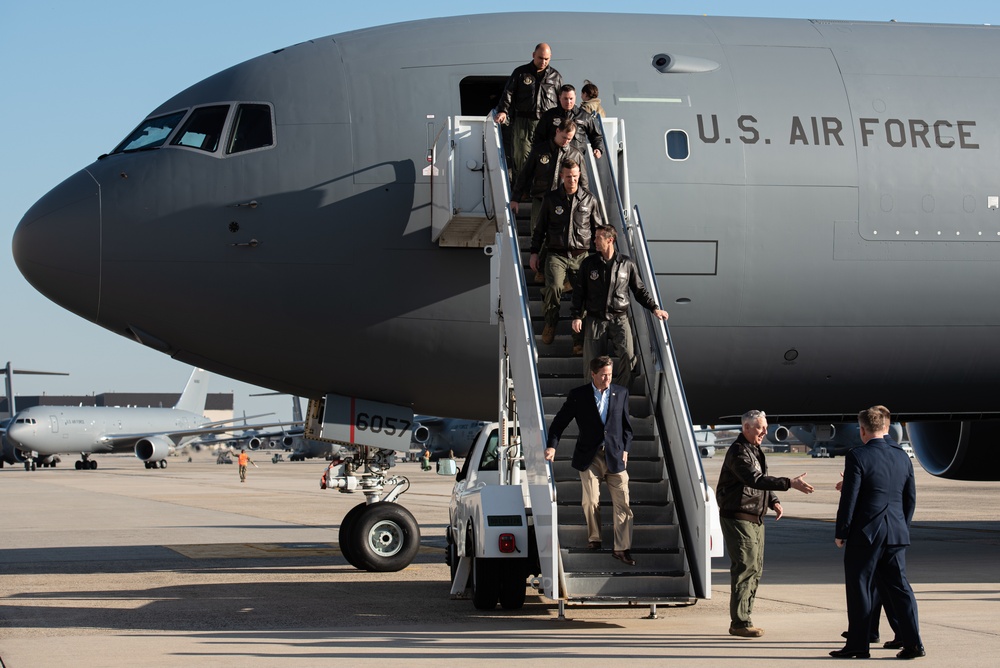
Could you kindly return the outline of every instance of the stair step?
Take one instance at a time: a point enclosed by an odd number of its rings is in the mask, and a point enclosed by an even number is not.
[[[635,524],[633,528],[632,548],[639,550],[666,551],[679,549],[681,544],[678,525],[641,525]],[[559,525],[559,535],[560,545],[565,548],[585,548],[588,543],[588,531],[585,525]],[[603,518],[601,540],[603,545],[609,548],[614,546],[613,529],[609,510],[608,516]]]
[[[629,417],[636,418],[644,418],[650,416],[650,410],[649,401],[645,396],[629,395]],[[555,415],[561,407],[565,401],[565,397],[555,396],[543,396],[543,407],[545,415]]]
[[[615,570],[608,574],[565,573],[567,596],[571,599],[612,598],[647,601],[656,598],[684,598],[690,595],[689,579],[686,573],[680,571],[651,574],[642,573],[632,574],[623,570]],[[616,561],[623,569],[631,567]]]
[[[633,527],[643,525],[666,526],[672,526],[675,520],[675,509],[671,503],[659,505],[647,504],[632,505],[633,519]],[[578,505],[558,505],[558,515],[560,526],[579,526],[586,525],[582,507]],[[612,517],[612,507],[610,503],[601,505],[602,518],[610,522]],[[588,543],[586,536],[581,543],[565,545],[568,547],[584,549]]]
[[[625,566],[613,557],[611,548],[598,551],[578,550],[562,551],[563,568],[566,573],[580,574],[584,573],[591,574],[614,572],[627,568],[633,573],[640,573],[649,575],[682,572],[684,568],[684,557],[680,550],[645,551],[631,550],[632,557],[637,562],[635,566]]]
[[[641,504],[662,505],[667,503],[670,499],[669,493],[670,487],[668,479],[655,482],[630,482],[629,489],[630,504]],[[582,496],[582,486],[578,480],[570,480],[556,481],[557,497],[560,505],[580,504]],[[601,485],[600,496],[602,502],[606,500],[611,501],[606,485]]]
[[[664,479],[665,475],[664,465],[658,458],[652,461],[640,459],[631,452],[627,466],[630,484],[641,482],[658,482]],[[571,461],[567,460],[556,460],[553,464],[555,481],[574,480],[579,484],[579,472],[572,468]]]

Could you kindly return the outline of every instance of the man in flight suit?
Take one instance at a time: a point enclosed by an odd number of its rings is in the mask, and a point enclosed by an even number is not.
[[[513,113],[513,159],[514,169],[513,180],[522,167],[532,145],[534,130],[542,113],[557,105],[558,90],[562,84],[561,74],[550,65],[552,53],[548,43],[539,43],[534,49],[531,62],[516,68],[509,77],[495,111],[496,122],[502,125],[507,122],[509,116]]]
[[[576,107],[576,88],[569,84],[564,84],[560,89],[558,106],[552,108],[543,113],[536,128],[534,136],[534,145],[543,143],[552,137],[556,128],[567,118],[576,123],[577,127],[577,132],[574,138],[574,146],[582,153],[586,154],[586,147],[583,138],[585,134],[596,158],[600,159],[604,149],[603,137],[593,114],[584,111],[582,107]]]

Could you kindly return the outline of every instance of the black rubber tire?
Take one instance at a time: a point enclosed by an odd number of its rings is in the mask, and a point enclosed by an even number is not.
[[[353,542],[351,538],[354,524],[359,515],[367,508],[367,504],[363,502],[351,508],[341,521],[338,536],[338,541],[341,552],[345,559],[354,567],[363,570],[361,565],[356,561],[351,548]]]
[[[83,466],[83,462],[79,460],[75,462],[75,469],[78,470],[82,470]]]
[[[95,470],[98,468],[98,464],[96,460],[89,460],[89,467],[91,470]]]
[[[476,557],[472,561],[472,591],[474,608],[481,610],[492,610],[496,607],[500,594],[500,580],[496,560]]]
[[[367,506],[357,519],[353,527],[351,549],[361,569],[374,572],[393,572],[401,570],[410,564],[417,555],[420,545],[420,536],[419,527],[414,517],[406,508],[391,502],[378,502]]]
[[[502,608],[508,610],[522,609],[526,596],[526,579],[521,560],[500,560],[498,565],[500,572],[499,602]]]

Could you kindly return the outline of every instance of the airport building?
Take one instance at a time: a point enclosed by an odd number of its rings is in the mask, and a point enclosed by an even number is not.
[[[147,393],[110,392],[92,395],[17,395],[15,404],[19,410],[35,406],[87,406],[110,407],[173,407],[179,399],[180,393]],[[229,420],[233,418],[234,406],[234,393],[208,393],[204,414],[211,421]],[[0,419],[11,417],[7,397],[0,397]]]

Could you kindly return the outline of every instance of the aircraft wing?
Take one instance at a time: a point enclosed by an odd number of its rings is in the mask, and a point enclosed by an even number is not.
[[[109,434],[101,437],[100,443],[110,450],[126,449],[132,447],[141,439],[157,436],[168,439],[178,446],[186,438],[210,434],[215,434],[232,432],[234,427],[230,424],[226,426],[218,426],[216,422],[211,424],[192,429],[169,431],[137,433]],[[247,428],[270,428],[290,424],[282,422],[251,425]]]
[[[304,435],[304,428],[301,422],[287,424],[296,425],[292,429],[275,431],[243,433],[235,436],[204,439],[198,439],[197,444],[201,446],[212,445],[216,443],[235,441],[233,442],[245,442],[257,437],[263,441],[276,437],[291,436],[293,437]]]

